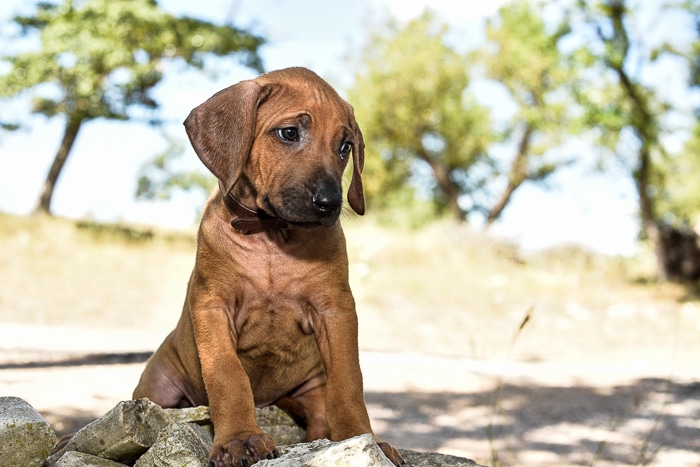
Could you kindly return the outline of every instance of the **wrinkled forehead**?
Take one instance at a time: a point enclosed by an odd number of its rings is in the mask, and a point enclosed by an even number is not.
[[[258,83],[264,86],[270,86],[270,92],[265,101],[261,103],[258,109],[258,118],[267,121],[288,116],[306,114],[310,116],[312,120],[321,120],[328,124],[333,123],[351,127],[353,126],[354,119],[350,105],[341,98],[331,86],[319,79],[302,79],[266,80]]]

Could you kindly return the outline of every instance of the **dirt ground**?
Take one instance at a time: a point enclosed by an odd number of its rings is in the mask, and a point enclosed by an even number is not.
[[[642,348],[591,348],[587,352],[546,359],[507,357],[476,358],[431,356],[403,350],[399,352],[363,351],[361,356],[366,392],[366,399],[375,430],[383,438],[403,448],[446,453],[470,458],[485,465],[557,466],[566,465],[615,466],[619,465],[700,466],[700,375],[698,346],[668,346],[662,335],[654,345],[653,341]],[[93,420],[121,400],[129,398],[148,355],[163,338],[158,332],[48,327],[4,323],[0,325],[0,396],[20,396],[40,411],[59,433],[69,432]],[[691,335],[700,333],[697,321]]]

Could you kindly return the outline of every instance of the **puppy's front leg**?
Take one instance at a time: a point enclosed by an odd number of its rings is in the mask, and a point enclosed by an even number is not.
[[[191,313],[197,346],[202,369],[202,374],[208,396],[214,430],[214,442],[209,455],[211,465],[215,467],[242,466],[249,466],[263,459],[271,459],[278,456],[274,439],[260,430],[255,419],[254,399],[249,379],[236,353],[236,342],[231,330],[231,324],[224,307],[193,309]]]
[[[352,297],[347,298],[336,305],[333,310],[319,313],[316,334],[317,341],[327,376],[325,404],[331,440],[336,441],[346,439],[360,434],[369,433],[374,435],[376,441],[386,456],[397,466],[405,465],[405,461],[397,450],[389,444],[380,440],[372,431],[364,399],[363,382],[359,363],[358,328],[357,317]]]

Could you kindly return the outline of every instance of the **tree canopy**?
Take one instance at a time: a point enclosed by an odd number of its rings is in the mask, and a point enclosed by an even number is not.
[[[485,67],[486,77],[504,86],[517,109],[504,129],[512,142],[514,154],[504,163],[511,168],[505,170],[506,184],[487,213],[486,224],[491,224],[500,216],[516,190],[525,182],[544,182],[555,170],[573,161],[559,147],[580,130],[580,123],[575,116],[577,107],[573,97],[576,86],[578,65],[560,50],[560,43],[572,32],[565,18],[547,26],[541,13],[530,3],[520,2],[500,9],[497,15],[487,23],[486,33],[487,45],[477,53]]]
[[[20,26],[20,34],[38,39],[38,46],[16,51],[1,59],[10,65],[9,72],[0,77],[0,99],[30,94],[32,98],[32,111],[50,118],[61,116],[65,122],[64,137],[48,174],[37,207],[38,211],[49,212],[55,184],[83,124],[97,118],[124,120],[132,118],[129,108],[155,109],[159,106],[151,91],[163,78],[164,62],[178,60],[193,68],[202,68],[208,56],[234,55],[246,66],[262,72],[262,64],[256,50],[265,42],[262,38],[230,25],[219,25],[189,17],[176,17],[161,10],[154,0],[66,0],[59,4],[37,3],[34,15],[14,17],[14,23]],[[16,122],[5,122],[6,127]]]
[[[665,280],[673,275],[672,252],[674,246],[664,239],[665,231],[678,228],[683,215],[674,218],[673,211],[680,213],[679,207],[692,199],[678,183],[684,177],[677,171],[682,167],[697,176],[697,159],[694,155],[673,153],[665,142],[679,137],[684,131],[693,129],[672,122],[684,113],[681,104],[672,100],[648,79],[655,69],[671,65],[678,57],[685,61],[685,69],[691,72],[695,59],[691,43],[674,44],[669,41],[655,42],[639,32],[645,30],[640,15],[642,4],[631,0],[579,0],[576,5],[574,20],[586,45],[584,61],[588,64],[588,78],[580,97],[586,111],[585,118],[586,124],[597,131],[599,147],[611,153],[626,166],[636,186],[642,235],[650,240],[656,253],[658,277]],[[665,2],[647,6],[658,21],[677,13],[690,13],[689,4],[682,2]],[[677,24],[678,28],[693,27],[689,16],[685,16],[688,22]]]
[[[365,167],[367,181],[365,190],[369,205],[388,206],[420,197],[420,188],[410,184],[412,177],[420,170],[430,171],[432,182],[422,188],[431,194],[426,197],[433,201],[437,212],[447,211],[457,218],[463,218],[469,210],[461,205],[458,198],[466,192],[478,189],[482,183],[480,171],[473,169],[479,164],[488,164],[487,149],[494,137],[491,130],[488,108],[477,103],[469,89],[469,77],[465,72],[465,58],[445,43],[446,27],[428,12],[401,29],[391,24],[383,34],[376,32],[370,40],[362,58],[362,69],[348,94],[365,133],[365,143],[374,156],[368,158]]]
[[[386,25],[384,31],[374,33],[361,59],[360,70],[350,91],[350,98],[366,131],[369,151],[379,155],[367,163],[368,182],[367,193],[370,204],[385,205],[400,201],[415,200],[428,185],[437,215],[448,211],[453,217],[464,220],[475,211],[483,214],[488,225],[500,216],[516,190],[527,181],[541,182],[569,160],[560,154],[553,155],[550,150],[560,145],[575,128],[573,115],[575,107],[571,89],[576,69],[558,49],[558,43],[569,31],[564,22],[549,31],[540,15],[526,2],[503,7],[487,26],[486,43],[482,50],[457,52],[446,40],[448,28],[429,12],[401,28],[392,23]],[[479,99],[471,83],[482,68],[487,79],[504,87],[517,110],[506,122],[495,122],[486,98]],[[513,148],[513,156],[506,158],[496,156],[497,147],[506,144]]]
[[[602,171],[613,161],[624,169],[636,189],[641,236],[653,242],[659,261],[659,278],[669,277],[664,229],[684,229],[700,220],[700,198],[695,187],[700,167],[700,105],[697,98],[700,91],[700,8],[695,0],[588,0],[530,1],[510,3],[486,21],[482,45],[468,51],[452,36],[453,29],[429,11],[407,23],[391,20],[370,26],[365,48],[356,55],[354,80],[346,94],[353,105],[366,141],[365,189],[369,206],[386,212],[411,210],[411,222],[423,222],[441,215],[470,221],[478,212],[489,226],[499,218],[524,183],[545,183],[561,167],[595,159]],[[177,18],[160,10],[153,0],[65,0],[60,4],[38,4],[33,15],[14,18],[23,35],[39,39],[31,46],[3,58],[10,71],[0,78],[0,98],[32,95],[34,113],[65,119],[65,134],[37,209],[48,211],[53,185],[83,123],[98,118],[124,120],[134,118],[133,108],[153,110],[159,107],[151,91],[162,80],[165,62],[176,61],[201,69],[209,56],[233,55],[250,68],[262,70],[257,51],[264,39],[234,27],[217,25],[193,18]],[[171,187],[208,187],[209,180],[198,175],[176,172],[171,163],[180,150],[173,146],[144,169],[139,185],[139,196],[162,197]],[[666,83],[652,80],[665,74],[673,90],[690,97],[684,103],[673,97]],[[506,101],[512,111],[503,115],[496,100]],[[1,128],[12,129],[17,122],[3,122]]]
[[[700,221],[700,200],[694,185],[700,171],[698,108],[694,114],[651,77],[668,69],[675,69],[673,86],[692,96],[691,87],[699,88],[700,23],[697,3],[680,0],[649,2],[633,0],[554,0],[510,3],[487,21],[484,44],[474,51],[459,51],[447,40],[450,29],[429,12],[401,27],[392,21],[373,31],[359,63],[355,82],[349,93],[374,158],[368,158],[368,203],[381,207],[398,202],[411,206],[427,192],[437,214],[448,212],[463,220],[472,212],[482,212],[488,225],[498,218],[522,183],[546,181],[560,167],[581,162],[587,147],[586,159],[598,158],[597,165],[604,170],[614,160],[627,171],[637,190],[641,234],[653,244],[659,259],[659,277],[666,280],[672,273],[668,258],[676,255],[663,233]],[[504,119],[494,112],[494,106],[476,90],[484,80],[505,91],[515,110]],[[665,22],[683,34],[651,34],[654,24]],[[672,141],[684,141],[683,150],[673,149]],[[687,79],[676,79],[687,71]]]

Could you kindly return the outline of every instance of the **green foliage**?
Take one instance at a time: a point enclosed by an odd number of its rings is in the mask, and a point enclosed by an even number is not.
[[[534,132],[534,143],[529,148],[530,155],[541,156],[535,161],[529,161],[535,165],[529,172],[533,177],[549,175],[553,170],[546,161],[540,160],[546,151],[560,144],[578,128],[574,115],[577,109],[571,93],[576,81],[580,66],[572,60],[570,55],[559,51],[559,42],[571,32],[566,18],[555,24],[554,32],[549,32],[544,20],[542,10],[527,2],[520,2],[500,9],[497,16],[488,22],[486,31],[487,45],[478,55],[484,62],[487,77],[504,85],[518,108],[510,126],[510,133],[516,127],[530,127]]]
[[[504,86],[508,92],[517,109],[514,116],[505,125],[505,132],[513,146],[515,154],[508,162],[506,187],[487,215],[487,225],[495,221],[508,203],[515,190],[527,181],[543,182],[558,169],[573,162],[571,156],[565,156],[561,150],[553,151],[581,130],[577,107],[574,98],[578,73],[581,67],[570,55],[560,51],[560,44],[571,32],[566,16],[558,21],[550,20],[550,25],[545,24],[543,7],[527,2],[519,2],[500,9],[496,17],[488,21],[486,30],[487,46],[475,54],[484,64],[486,76]]]
[[[494,136],[489,124],[489,112],[469,94],[465,57],[455,51],[444,42],[447,28],[427,12],[402,29],[391,23],[381,32],[375,32],[364,52],[362,59],[363,67],[349,93],[349,99],[355,107],[357,117],[362,127],[369,152],[365,168],[366,180],[365,191],[369,205],[374,207],[411,206],[414,200],[426,199],[435,204],[437,212],[445,212],[448,208],[457,216],[462,215],[456,204],[458,195],[470,192],[481,184],[481,175],[474,168],[480,163],[488,162],[486,151]],[[423,162],[422,169],[432,171],[432,183],[421,188],[411,183],[419,169],[415,161]]]
[[[154,230],[147,228],[141,228],[129,225],[115,224],[106,224],[97,222],[90,220],[80,220],[75,223],[75,227],[80,230],[90,233],[96,240],[111,241],[116,241],[128,243],[145,243],[153,240],[155,236]]]
[[[682,152],[669,160],[667,164],[658,168],[662,172],[663,180],[667,181],[663,195],[659,199],[658,208],[660,213],[664,213],[664,220],[670,224],[693,225],[700,223],[700,190],[698,190],[698,180],[700,176],[700,121],[696,123],[692,136],[686,143]]]
[[[668,42],[654,42],[641,16],[641,4],[632,0],[578,0],[576,7],[580,31],[591,31],[586,37],[589,63],[588,81],[579,94],[580,101],[586,110],[586,123],[598,130],[600,137],[597,144],[608,154],[613,153],[627,168],[636,186],[642,233],[653,245],[657,258],[658,279],[666,280],[676,274],[672,266],[676,253],[672,251],[675,246],[663,240],[663,224],[669,223],[677,227],[679,223],[688,220],[688,204],[694,197],[677,185],[683,178],[678,171],[690,170],[696,179],[698,167],[695,155],[674,158],[665,142],[679,138],[685,129],[671,122],[683,113],[681,105],[666,96],[646,78],[661,66],[661,58],[682,56],[686,58],[691,77],[696,55],[682,44],[672,45]],[[669,1],[646,6],[660,23],[665,16],[681,13],[688,15],[692,10],[687,2]],[[692,177],[685,182],[694,184]],[[699,210],[696,204],[691,210]]]
[[[171,141],[169,147],[142,166],[137,183],[136,197],[141,199],[156,200],[168,200],[175,189],[185,191],[196,190],[201,192],[206,198],[216,184],[216,180],[213,175],[199,171],[184,170],[177,167],[177,162],[184,153],[184,147]]]
[[[540,11],[525,1],[503,8],[487,27],[487,43],[483,50],[473,53],[459,53],[447,43],[448,28],[428,12],[401,28],[392,22],[374,33],[362,58],[362,68],[349,95],[364,131],[369,154],[366,167],[367,181],[366,192],[370,206],[386,209],[402,205],[414,208],[418,202],[429,200],[436,215],[449,213],[461,219],[473,212],[487,213],[489,222],[498,217],[513,193],[525,181],[543,181],[559,168],[571,161],[558,154],[554,157],[550,151],[581,129],[573,95],[578,65],[558,49],[559,41],[569,33],[566,21],[561,21],[552,33],[548,31]],[[499,125],[492,121],[489,108],[478,102],[470,85],[470,76],[479,73],[482,65],[487,78],[504,86],[517,108],[515,117]],[[495,156],[495,146],[505,140],[514,146],[516,155],[505,160]],[[507,186],[502,188],[504,178]]]
[[[666,123],[670,114],[679,110],[672,103],[665,100],[656,88],[645,82],[644,75],[650,73],[660,58],[670,54],[677,55],[682,53],[665,42],[656,46],[644,42],[644,36],[637,40],[636,31],[644,31],[639,15],[639,6],[629,1],[591,0],[581,0],[576,4],[580,30],[586,28],[594,33],[587,36],[587,50],[582,52],[577,58],[588,67],[585,83],[581,86],[578,98],[584,109],[584,121],[586,125],[597,130],[598,144],[628,166],[643,199],[648,194],[650,212],[641,215],[653,215],[654,220],[659,220],[663,215],[664,207],[655,205],[663,196],[669,182],[666,165],[673,164],[662,141],[677,130]],[[682,4],[668,2],[656,6],[655,16],[661,17],[676,8],[688,8]]]
[[[7,131],[14,131],[18,129],[19,129],[19,125],[15,123],[12,123],[0,122],[0,129]]]
[[[163,77],[163,61],[181,59],[190,66],[202,68],[205,56],[237,53],[247,66],[262,69],[256,50],[263,43],[262,39],[230,26],[220,26],[191,18],[177,18],[161,11],[154,0],[68,0],[60,4],[39,3],[34,15],[16,17],[14,21],[21,26],[22,35],[38,34],[42,46],[37,50],[30,50],[3,57],[11,66],[10,72],[0,78],[0,97],[12,97],[33,89],[33,111],[50,117],[61,115],[80,120],[99,118],[125,120],[129,118],[127,110],[133,104],[155,109],[158,105],[149,92]]]
[[[135,117],[128,111],[133,105],[152,111],[159,106],[150,91],[162,80],[165,62],[176,61],[201,69],[208,55],[224,56],[235,54],[246,65],[262,72],[262,67],[257,50],[264,40],[232,26],[221,26],[189,17],[177,18],[160,10],[154,0],[64,0],[62,4],[38,3],[34,15],[15,17],[14,22],[21,27],[21,35],[39,39],[40,47],[17,51],[0,59],[9,64],[9,72],[0,77],[0,98],[9,98],[31,93],[33,112],[50,117],[63,116],[65,120],[64,136],[45,180],[35,211],[49,214],[55,186],[83,123],[98,118],[125,120]],[[160,124],[153,111],[149,123]],[[2,122],[5,128],[12,124]]]

